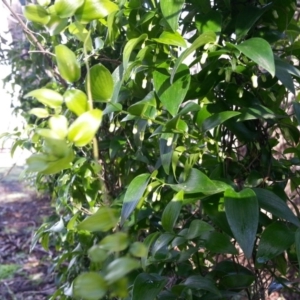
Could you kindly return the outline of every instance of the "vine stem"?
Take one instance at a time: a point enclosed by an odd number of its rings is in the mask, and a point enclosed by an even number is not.
[[[23,22],[22,18],[15,13],[6,0],[2,0],[3,3],[7,8],[10,12],[16,19],[21,26],[25,34],[28,34],[37,47],[40,51],[46,58],[50,66],[52,67],[55,74],[59,79],[59,80],[61,83],[65,88],[67,87],[67,83],[66,82],[60,75],[58,71],[54,68],[53,67],[53,63],[49,55],[53,55],[53,54],[44,49],[43,45],[41,44],[32,32],[32,31],[28,29],[27,25]]]

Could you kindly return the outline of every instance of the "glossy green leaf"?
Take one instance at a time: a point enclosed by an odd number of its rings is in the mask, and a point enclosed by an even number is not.
[[[182,64],[178,67],[178,71],[173,79],[173,83],[170,85],[170,75],[167,69],[157,69],[153,74],[153,81],[155,90],[159,98],[163,105],[169,112],[174,117],[178,111],[180,106],[184,99],[186,95],[190,85],[190,81],[191,77],[187,65]]]
[[[134,48],[136,48],[138,45],[146,40],[148,36],[147,34],[143,34],[136,38],[130,39],[126,44],[124,48],[123,55],[123,67],[125,71],[128,69],[128,66],[130,59],[131,54]]]
[[[186,58],[191,54],[197,49],[204,45],[209,43],[213,43],[216,41],[216,37],[215,33],[211,32],[208,32],[201,35],[194,41],[190,47],[183,52],[182,53],[176,61],[173,69],[171,75],[171,83],[173,82],[174,78],[175,75],[180,65],[181,65],[185,58]]]
[[[267,227],[262,233],[257,252],[256,258],[258,263],[265,263],[269,260],[277,256],[286,250],[294,243],[295,239],[295,234],[287,225],[282,222],[274,222]]]
[[[44,88],[40,89],[38,89],[30,92],[25,95],[24,98],[33,97],[37,99],[38,101],[46,106],[48,106],[51,108],[57,108],[61,106],[63,102],[63,96],[57,92],[56,91]]]
[[[174,134],[170,133],[164,133],[166,134],[162,134],[160,140],[159,138],[159,143],[160,157],[163,168],[166,174],[169,174],[170,170],[170,165],[172,160],[173,154],[173,144]]]
[[[78,8],[75,15],[77,19],[77,20],[81,22],[82,23],[87,23],[93,20],[104,18],[110,14],[111,13],[118,10],[119,9],[118,5],[113,2],[109,0],[85,0],[82,6]]]
[[[67,108],[78,116],[79,116],[88,110],[88,102],[86,94],[80,90],[76,89],[70,89],[72,90],[68,90],[64,93],[63,97],[66,104]]]
[[[198,237],[207,232],[214,231],[214,228],[209,224],[208,223],[201,220],[193,220],[190,225],[186,237],[188,239],[193,239]]]
[[[50,35],[52,36],[60,34],[68,25],[68,18],[66,18],[62,19],[55,14],[53,14],[51,13],[49,22],[45,25]]]
[[[57,64],[59,72],[63,79],[64,79],[69,82],[73,82],[78,81],[81,75],[81,70],[79,62],[77,60],[75,53],[66,46],[61,44],[55,47],[55,52]]]
[[[49,128],[53,131],[62,139],[63,139],[67,136],[68,130],[68,122],[67,118],[63,115],[56,115],[49,118],[48,122]]]
[[[167,282],[167,278],[161,276],[157,274],[153,274],[141,273],[136,278],[133,284],[132,299],[133,300],[151,300],[156,299],[157,296],[162,289],[163,289]]]
[[[213,280],[209,278],[203,277],[199,275],[194,275],[188,277],[183,284],[189,288],[199,290],[203,290],[208,291],[215,294],[220,296],[221,295],[219,290],[216,286]]]
[[[226,190],[224,194],[225,204],[225,210],[227,219],[234,236],[248,259],[251,258],[256,236],[258,226],[259,216],[259,208],[258,201],[256,195],[253,190],[249,189],[245,189],[240,192],[236,192],[232,190]]]
[[[139,268],[140,266],[140,262],[135,259],[128,257],[122,257],[114,260],[107,266],[106,271],[105,279],[110,286],[112,284],[123,277],[132,271]]]
[[[107,258],[109,254],[108,251],[105,250],[100,247],[102,246],[97,245],[93,245],[88,251],[88,257],[91,261],[96,263],[100,263],[104,262]]]
[[[100,231],[104,232],[108,231],[116,226],[119,218],[118,210],[107,207],[100,207],[97,212],[90,216],[89,216],[84,220],[77,226],[78,230],[86,230],[92,232]]]
[[[32,114],[39,118],[45,118],[49,117],[49,113],[47,109],[41,108],[33,108],[27,113]]]
[[[295,233],[295,242],[296,252],[299,266],[300,264],[300,229],[298,228]]]
[[[185,182],[177,184],[171,184],[170,186],[173,190],[177,191],[181,191],[181,190],[188,194],[193,193],[202,193],[206,195],[210,195],[224,191],[224,190],[228,188],[226,187],[217,188],[213,181],[210,180],[205,174],[200,171],[196,169],[192,168]]]
[[[110,72],[106,67],[101,64],[97,64],[90,68],[90,86],[93,99],[93,100],[97,101],[104,102],[110,101],[112,96],[114,85],[112,76]],[[86,80],[86,89],[88,89],[87,82],[87,77]]]
[[[181,12],[183,6],[185,2],[184,0],[163,0],[165,1],[160,1],[160,5],[163,16],[169,25],[171,29],[175,32],[178,28],[179,24],[179,19]]]
[[[180,213],[182,205],[182,202],[184,195],[183,191],[179,191],[167,205],[164,210],[162,214],[162,218],[161,220],[162,226],[164,230],[169,232],[173,232],[173,229],[176,223]]]
[[[236,116],[240,115],[240,112],[232,111],[222,111],[224,112],[217,113],[210,116],[206,119],[204,120],[202,124],[202,128],[203,132],[205,132],[214,128],[217,126],[221,125],[223,123],[227,120]]]
[[[300,222],[293,212],[292,211],[288,206],[286,202],[280,198],[275,194],[273,192],[266,189],[258,188],[253,188],[253,189],[257,196],[257,198],[259,202],[260,207],[268,212],[272,213],[273,215],[277,217],[282,218],[292,223],[298,227],[300,227]]]
[[[126,233],[122,232],[116,232],[116,233],[109,235],[108,235],[101,240],[99,244],[99,246],[106,251],[119,252],[126,249],[128,247],[129,243],[128,235]]]
[[[187,46],[184,38],[177,32],[174,33],[169,31],[163,31],[159,38],[153,39],[155,41],[159,43],[168,45],[181,47],[186,48]]]
[[[154,256],[159,250],[160,250],[167,247],[174,237],[174,234],[168,233],[162,233],[164,234],[160,234],[158,238],[156,240],[152,247],[151,251]]]
[[[75,13],[78,8],[84,3],[84,0],[75,0],[77,1],[71,0],[56,0],[54,4],[54,6],[56,13],[59,17],[64,18],[72,17]]]
[[[263,8],[259,8],[251,5],[247,6],[241,10],[236,19],[235,30],[238,39],[239,39],[245,36],[253,26],[266,11],[270,8],[271,4],[270,2],[269,4],[264,6]]]
[[[107,291],[107,288],[106,283],[104,279],[99,273],[93,272],[85,272],[87,273],[83,273],[76,277],[73,283],[73,295],[76,299],[89,300],[97,300],[102,299],[105,295]]]
[[[144,99],[135,103],[128,108],[128,112],[132,115],[139,116],[143,116],[146,111],[149,107],[153,107],[156,108],[156,102],[155,95],[153,91],[152,91],[148,93]]]
[[[125,195],[122,208],[121,217],[121,227],[134,210],[139,203],[145,191],[148,184],[150,178],[150,174],[146,173],[147,174],[141,174],[135,177],[130,183],[125,194]]]
[[[259,66],[263,68],[269,72],[274,78],[275,74],[275,65],[273,52],[271,47],[267,41],[261,38],[251,38],[238,45],[233,46],[236,48],[246,56],[250,58],[252,60]]]
[[[130,249],[129,250],[130,254],[136,257],[146,257],[148,253],[148,249],[147,248],[142,242],[135,242],[130,245]]]
[[[76,37],[79,41],[83,42],[88,52],[93,50],[93,46],[91,37],[88,30],[86,29],[84,25],[83,25],[79,22],[74,22],[70,24],[68,28],[70,33]]]
[[[29,4],[23,8],[23,13],[26,19],[33,22],[39,23],[44,25],[48,23],[50,19],[50,16],[45,8],[39,5]]]
[[[222,16],[220,12],[216,10],[212,10],[206,14],[200,14],[196,16],[196,26],[200,34],[201,33],[212,32],[219,33],[221,32],[222,22]]]
[[[213,253],[223,253],[236,254],[238,253],[236,249],[231,242],[229,236],[219,232],[214,231],[203,234],[204,235],[200,238],[203,239],[204,243],[203,243],[205,248],[209,251]]]
[[[68,134],[67,136],[69,141],[73,142],[76,146],[81,147],[86,145],[92,141],[96,133],[100,126],[102,118],[102,111],[98,109],[93,109],[82,114],[71,124],[68,130]]]

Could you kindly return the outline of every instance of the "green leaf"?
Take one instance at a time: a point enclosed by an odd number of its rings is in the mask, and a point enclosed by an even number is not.
[[[39,23],[44,25],[48,23],[50,19],[50,16],[45,8],[39,5],[29,4],[30,5],[26,5],[23,9],[23,13],[26,19],[33,22]]]
[[[152,107],[156,108],[156,102],[155,95],[153,91],[152,91],[148,93],[144,99],[135,103],[128,108],[128,112],[132,115],[137,116],[141,116],[142,118],[147,109]]]
[[[289,207],[288,206],[285,201],[280,198],[275,194],[272,192],[265,189],[259,188],[253,188],[253,189],[257,196],[259,203],[260,207],[268,212],[272,213],[273,215],[277,217],[282,218],[292,223],[298,227],[300,227],[300,222]]]
[[[221,192],[228,188],[228,186],[220,187],[222,188],[217,188],[213,181],[212,181],[203,173],[197,169],[193,168],[192,168],[185,182],[177,184],[171,184],[170,186],[173,190],[177,191],[181,191],[181,190],[188,194],[193,193],[202,193],[206,195],[210,195]]]
[[[67,118],[63,115],[56,115],[49,118],[48,123],[50,129],[54,132],[62,139],[64,139],[66,136],[68,132],[68,122]]]
[[[100,126],[102,118],[102,111],[98,109],[93,109],[82,114],[70,125],[67,136],[69,141],[73,142],[77,147],[81,147],[86,145],[92,141],[96,133]]]
[[[160,1],[160,5],[163,16],[169,25],[171,29],[175,32],[178,28],[179,24],[179,19],[181,12],[183,6],[185,2],[184,0],[163,0],[165,1]]]
[[[265,12],[270,8],[271,4],[270,2],[269,4],[264,6],[263,8],[259,8],[251,5],[245,7],[238,15],[236,19],[236,21],[235,28],[236,28],[235,32],[237,36],[237,40],[245,36],[248,32]]]
[[[68,25],[68,19],[66,18],[62,19],[55,14],[51,13],[50,17],[51,17],[49,21],[45,26],[47,29],[50,35],[52,36],[60,34]]]
[[[157,95],[164,106],[169,112],[174,117],[178,111],[180,106],[184,99],[186,95],[190,85],[190,81],[191,77],[187,65],[181,64],[178,68],[178,72],[173,79],[173,82],[170,86],[170,76],[167,69],[162,69],[160,68],[153,72],[153,79],[154,87],[156,91]]]
[[[211,232],[205,233],[201,238],[204,242],[204,247],[206,247],[208,251],[212,252],[213,253],[223,253],[236,254],[238,253],[236,249],[231,242],[229,236],[225,234],[218,232],[213,231]]]
[[[81,70],[79,62],[77,60],[75,53],[66,46],[61,44],[55,47],[56,62],[57,62],[59,72],[63,79],[64,79],[69,82],[74,82],[78,81],[81,75]]]
[[[206,14],[200,14],[196,16],[196,28],[198,29],[199,33],[214,32],[219,33],[221,32],[222,22],[222,16],[220,12],[221,11],[211,10]]]
[[[70,89],[72,90],[68,90],[64,93],[63,97],[66,104],[67,108],[78,116],[79,116],[88,110],[88,102],[86,94],[80,90],[76,89]]]
[[[119,217],[118,210],[107,207],[100,207],[97,212],[90,216],[89,216],[84,220],[77,226],[78,230],[86,230],[92,232],[100,231],[105,232],[106,232],[115,227],[117,224]]]
[[[237,241],[248,259],[251,258],[254,245],[255,242],[259,219],[259,210],[258,201],[256,195],[253,190],[249,189],[245,189],[238,193],[232,190],[226,190],[224,194],[225,202],[225,210],[228,222],[230,226],[232,232]]]
[[[123,55],[123,67],[125,72],[128,68],[128,66],[130,59],[131,54],[134,48],[138,46],[138,45],[146,40],[148,36],[146,35],[148,34],[143,34],[136,38],[130,39],[126,44],[124,48]]]
[[[79,41],[83,42],[85,46],[88,51],[92,51],[93,50],[93,46],[91,37],[88,30],[79,22],[74,22],[69,25],[69,32],[76,37]]]
[[[162,216],[162,221],[161,219],[162,226],[164,230],[169,232],[173,232],[173,228],[175,225],[179,216],[181,210],[183,197],[184,197],[184,192],[180,190],[174,197],[167,205],[164,210]]]
[[[24,98],[33,97],[37,99],[38,101],[46,106],[48,106],[51,108],[57,108],[61,106],[63,102],[63,96],[57,92],[56,91],[44,88],[40,89],[38,89],[30,92],[25,95]]]
[[[100,241],[99,246],[106,251],[119,252],[126,249],[128,247],[129,241],[127,234],[123,232],[117,232],[115,233],[107,236],[103,239]]]
[[[225,122],[225,121],[238,115],[240,115],[240,112],[230,111],[222,111],[224,112],[217,113],[210,116],[206,119],[204,120],[202,124],[202,128],[203,132],[205,132],[214,128],[220,125]]]
[[[300,264],[300,228],[298,228],[295,233],[295,244],[297,256],[299,266]]]
[[[93,245],[88,251],[88,257],[91,261],[96,263],[100,263],[104,262],[107,258],[109,254],[108,252],[103,249],[98,245]]]
[[[122,226],[124,223],[128,218],[139,203],[143,195],[148,184],[150,178],[150,174],[146,173],[147,174],[141,174],[135,177],[130,183],[125,194],[121,215],[121,220],[120,225]]]
[[[255,62],[258,66],[262,67],[269,72],[274,78],[275,74],[275,65],[273,52],[271,47],[267,41],[261,38],[251,38],[238,45],[234,45],[235,49],[236,48],[246,56],[248,57]]]
[[[41,108],[33,108],[27,113],[32,114],[39,118],[45,118],[49,117],[49,113],[47,109]]]
[[[193,220],[190,225],[186,237],[188,239],[193,239],[202,235],[203,234],[207,232],[214,231],[214,228],[209,224],[208,223],[201,220]]]
[[[107,266],[106,271],[105,279],[110,286],[112,284],[123,277],[127,274],[134,270],[139,268],[140,267],[140,263],[135,259],[127,257],[122,257],[114,260]]]
[[[113,79],[111,74],[109,70],[101,64],[97,64],[90,68],[90,86],[93,99],[93,100],[97,101],[104,102],[110,101],[113,93],[114,85]],[[88,78],[86,78],[86,91],[88,88],[87,82]]]
[[[83,5],[77,10],[75,15],[78,21],[82,23],[87,23],[93,20],[105,18],[107,16],[111,13],[115,11],[120,10],[119,9],[118,5],[113,2],[109,0],[85,0]]]
[[[132,298],[132,300],[151,300],[156,299],[157,296],[162,289],[163,289],[167,282],[167,278],[161,276],[157,274],[153,274],[141,273],[136,278],[133,285]]]
[[[194,275],[189,277],[188,277],[183,284],[183,285],[188,287],[189,288],[199,290],[203,290],[208,291],[217,295],[221,296],[219,289],[216,286],[213,280],[209,278],[203,277],[199,275]]]
[[[71,0],[56,0],[54,4],[54,7],[57,15],[61,18],[68,18],[73,16],[78,8],[84,3],[84,0],[75,0],[77,1]]]
[[[81,274],[77,276],[73,283],[73,296],[78,299],[89,300],[98,300],[104,297],[107,291],[107,287],[104,279],[99,273],[93,272],[87,272]]]
[[[274,222],[267,227],[262,233],[258,248],[257,255],[257,263],[265,263],[269,260],[277,256],[286,250],[294,243],[295,239],[295,235],[293,231],[287,227],[287,225],[282,222]]]
[[[185,41],[183,37],[177,32],[174,33],[169,31],[163,31],[161,35],[157,38],[153,39],[155,41],[159,43],[168,45],[181,47],[186,48],[187,46]]]
[[[211,32],[208,32],[201,35],[194,41],[190,47],[183,52],[182,53],[176,61],[173,69],[171,75],[171,84],[177,71],[177,70],[184,60],[187,57],[191,54],[197,49],[206,44],[215,42],[216,41],[216,37],[215,33]]]
[[[159,140],[159,145],[160,157],[163,168],[166,174],[169,174],[170,170],[170,165],[172,160],[173,152],[173,144],[174,134],[170,133],[164,133],[166,134],[162,134],[160,139]]]
[[[148,251],[147,247],[142,243],[140,242],[136,242],[132,243],[129,250],[130,254],[136,257],[147,257]]]

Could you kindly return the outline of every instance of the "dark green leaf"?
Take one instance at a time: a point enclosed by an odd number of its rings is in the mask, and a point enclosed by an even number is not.
[[[188,239],[193,239],[202,235],[202,234],[210,231],[214,231],[214,228],[209,224],[208,223],[201,220],[193,220],[190,225],[186,237]]]
[[[154,87],[159,98],[165,108],[169,111],[172,116],[175,116],[179,109],[179,107],[183,101],[189,88],[190,82],[190,75],[189,70],[187,66],[182,64],[182,65],[178,66],[178,72],[173,79],[173,83],[170,85],[170,76],[167,69],[158,69],[153,73],[153,77]]]
[[[232,190],[226,190],[224,194],[225,204],[225,210],[228,222],[235,238],[244,252],[246,257],[250,260],[255,242],[259,218],[259,210],[258,201],[256,195],[253,190],[249,189],[245,189],[238,193]]]
[[[203,277],[199,275],[194,275],[189,277],[188,277],[183,284],[189,288],[199,290],[205,290],[213,293],[219,295],[221,295],[213,280],[212,279]]]
[[[161,276],[157,274],[153,274],[141,273],[136,278],[133,285],[132,298],[132,300],[152,300],[156,298],[158,294],[163,288],[167,282],[167,278]]]
[[[166,231],[173,232],[173,228],[175,225],[181,210],[182,204],[182,202],[184,195],[183,191],[179,191],[174,197],[167,205],[164,210],[162,216],[162,226]]]
[[[201,239],[203,238],[204,243],[204,247],[206,247],[208,251],[212,252],[213,253],[223,253],[236,254],[238,253],[236,249],[231,242],[229,236],[225,234],[218,232],[213,231],[213,232],[204,233],[202,237],[201,235]]]
[[[285,201],[278,197],[277,195],[270,191],[265,189],[259,188],[253,188],[253,189],[257,196],[257,198],[259,202],[260,207],[271,213],[277,217],[282,218],[292,223],[298,227],[300,227],[300,223],[298,219],[294,214],[290,208],[288,206]]]
[[[214,32],[219,33],[221,32],[222,22],[222,16],[220,12],[221,11],[212,10],[206,14],[200,14],[196,16],[196,26],[199,32],[199,33]]]
[[[142,197],[147,186],[148,182],[150,178],[150,174],[146,173],[148,174],[143,174],[139,175],[133,179],[129,185],[125,194],[122,210],[121,215],[121,223],[120,221],[121,227],[139,203]]]
[[[205,132],[214,128],[217,126],[218,126],[225,122],[225,121],[238,115],[240,115],[240,112],[230,111],[225,111],[223,112],[217,113],[210,116],[206,119],[204,121],[202,124],[202,130]]]
[[[300,230],[299,227],[295,233],[295,244],[297,256],[299,266],[300,264]]]
[[[274,78],[275,74],[275,65],[273,52],[268,42],[261,38],[251,38],[238,45],[235,45],[236,48],[245,55],[254,61],[258,66],[262,67],[268,71]]]
[[[295,239],[295,235],[293,231],[287,227],[287,225],[281,222],[274,222],[267,227],[263,232],[259,244],[257,254],[257,263],[265,263],[269,260],[277,256],[290,247],[294,243]]]

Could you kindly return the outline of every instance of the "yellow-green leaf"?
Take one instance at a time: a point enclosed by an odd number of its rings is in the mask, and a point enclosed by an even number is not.
[[[70,126],[68,132],[68,137],[69,141],[73,142],[76,146],[81,147],[86,145],[91,142],[100,126],[102,118],[102,111],[98,109],[94,109],[90,111],[88,111],[79,116]]]
[[[71,89],[73,90],[67,90],[63,95],[65,103],[69,110],[76,114],[78,116],[79,116],[88,110],[88,102],[86,94],[80,90],[76,89]]]
[[[66,46],[64,45],[59,45],[55,47],[55,52],[58,69],[60,74],[65,80],[69,82],[73,82],[77,81],[80,77],[81,75],[81,71],[79,62],[77,60],[75,53]]]
[[[112,76],[109,70],[101,64],[97,64],[99,65],[94,65],[90,70],[90,86],[93,99],[93,100],[98,101],[105,102],[110,101],[110,100],[112,96],[114,85]],[[88,88],[87,83],[87,78],[86,81],[86,89]]]
[[[76,299],[91,300],[97,300],[101,299],[105,296],[107,289],[106,284],[104,279],[99,273],[93,272],[87,272],[81,274],[77,276],[73,283],[73,295]]]
[[[75,15],[77,19],[78,20],[82,23],[87,23],[93,20],[98,19],[104,18],[111,13],[119,9],[118,5],[113,2],[109,0],[85,0],[83,5],[77,10]]]
[[[57,92],[49,89],[43,88],[42,89],[38,89],[30,92],[25,95],[24,98],[33,97],[35,98],[41,103],[52,108],[57,108],[61,106],[63,102],[63,96]]]
[[[32,114],[39,118],[45,118],[49,117],[49,111],[48,113],[47,109],[41,108],[34,108],[32,109],[27,113]]]
[[[119,252],[126,249],[128,247],[129,241],[127,234],[123,232],[117,232],[113,234],[106,236],[104,239],[103,238],[99,244],[100,245],[102,249],[112,252]]]
[[[51,130],[52,130],[62,139],[64,139],[66,137],[68,130],[68,121],[66,117],[62,115],[55,115],[57,116],[53,116],[49,119],[48,124]]]
[[[33,22],[39,23],[44,25],[48,23],[50,19],[50,16],[45,8],[39,5],[29,4],[30,5],[26,5],[23,9],[23,13],[26,19]]]
[[[77,1],[71,0],[56,0],[54,4],[54,7],[56,12],[59,17],[63,18],[67,18],[73,16],[78,8],[84,3],[84,0],[75,0]]]
[[[159,38],[154,39],[156,42],[168,45],[181,47],[186,48],[187,46],[185,41],[183,37],[177,32],[174,33],[169,31],[163,31]]]

